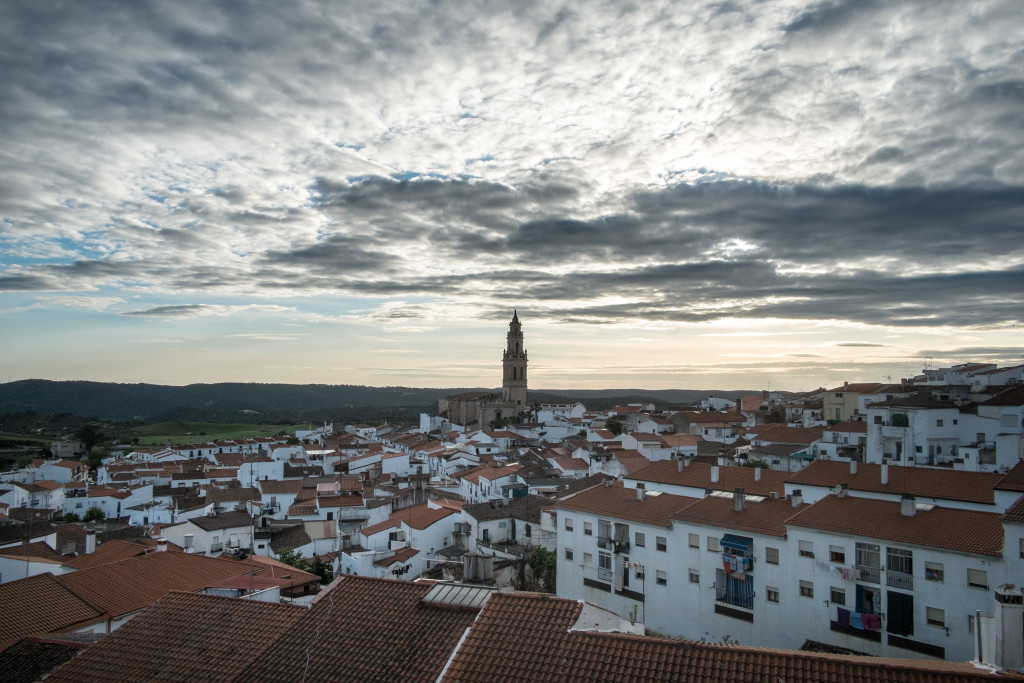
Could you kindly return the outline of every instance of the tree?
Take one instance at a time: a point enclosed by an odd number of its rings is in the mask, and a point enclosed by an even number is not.
[[[539,546],[534,549],[529,558],[528,562],[536,578],[541,581],[544,592],[556,593],[557,563],[557,554]]]
[[[278,552],[278,560],[288,565],[304,571],[310,571],[310,564],[309,560],[305,559],[300,551],[296,551],[291,548],[281,548]]]
[[[614,417],[607,419],[605,423],[605,428],[613,434],[618,435],[623,432],[623,424],[619,420]]]
[[[106,438],[100,426],[94,422],[88,422],[81,427],[75,435],[82,443],[87,455],[94,447]]]
[[[63,520],[66,523],[70,523],[77,522],[81,521],[79,515],[73,512],[70,512],[64,515]]]
[[[318,555],[314,553],[312,561],[308,570],[320,577],[322,583],[329,583],[333,578],[333,574],[330,565],[322,561]]]
[[[90,507],[85,513],[82,520],[85,522],[101,521],[105,518],[105,514],[99,507]]]

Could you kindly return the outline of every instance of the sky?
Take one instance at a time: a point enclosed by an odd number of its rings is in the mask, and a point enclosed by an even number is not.
[[[1024,4],[1018,0],[617,2],[287,2],[6,0],[0,14],[0,382],[31,378],[174,384],[231,381],[438,387],[498,386],[508,320],[518,310],[530,356],[530,388],[785,389],[797,391],[861,381],[888,381],[966,361],[1024,363]]]

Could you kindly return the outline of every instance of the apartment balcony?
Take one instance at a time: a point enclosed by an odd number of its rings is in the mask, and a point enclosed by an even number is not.
[[[860,573],[860,581],[870,583],[880,584],[880,568],[874,567],[862,566],[858,565],[856,568]]]
[[[891,570],[886,571],[886,586],[906,590],[913,590],[913,575]]]
[[[884,425],[880,427],[880,435],[884,438],[902,439],[906,434],[909,427],[903,426],[896,426]]]

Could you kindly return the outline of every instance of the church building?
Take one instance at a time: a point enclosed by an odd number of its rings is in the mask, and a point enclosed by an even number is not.
[[[527,365],[528,361],[521,324],[515,310],[507,334],[506,346],[502,359],[502,395],[491,392],[467,392],[447,397],[439,401],[438,412],[439,416],[448,418],[449,422],[467,427],[487,428],[492,422],[514,417],[528,409],[527,394]]]

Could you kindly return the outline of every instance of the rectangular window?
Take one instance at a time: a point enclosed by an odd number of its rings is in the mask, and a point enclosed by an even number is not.
[[[929,581],[944,582],[944,567],[942,563],[930,562],[925,562],[925,578]]]
[[[766,563],[778,565],[779,563],[779,552],[778,548],[766,547],[766,555],[765,559]]]
[[[666,572],[661,570],[656,570],[656,583],[663,586],[667,584],[667,576]]]
[[[717,553],[720,552],[720,543],[718,537],[708,536],[707,539],[707,549],[708,551]]]
[[[837,563],[845,563],[845,547],[831,545],[829,550],[830,556],[830,562]]]
[[[813,598],[814,594],[813,583],[809,581],[801,580],[799,582],[799,591],[801,596],[806,597]]]
[[[987,571],[968,568],[967,572],[968,586],[987,589],[988,587]]]
[[[830,601],[835,604],[840,605],[846,605],[845,596],[845,590],[840,588],[832,587],[830,589]]]
[[[700,584],[700,579],[699,570],[695,569],[689,569],[689,580],[691,583]]]
[[[943,427],[944,425],[944,421],[941,419],[937,419],[936,422],[936,426],[939,427]]]
[[[799,540],[798,544],[799,556],[805,557],[814,558],[813,543],[810,541]]]
[[[770,587],[766,587],[766,598],[768,602],[777,603],[779,602],[779,592],[778,588]]]
[[[699,548],[699,535],[695,533],[689,533],[688,535],[689,547],[694,548]]]
[[[611,553],[601,552],[599,555],[599,569],[610,573],[612,569]]]
[[[572,518],[571,518],[566,517],[565,520],[564,524],[566,532],[567,531],[573,531],[573,522]]]
[[[584,529],[583,527],[584,534],[589,536],[593,534],[593,527],[591,522],[584,522]]]
[[[945,627],[945,612],[941,609],[930,607],[926,607],[926,620],[929,625],[940,627]]]
[[[635,547],[645,547],[645,534],[640,532],[635,532]]]
[[[609,541],[612,539],[611,522],[604,520],[598,520],[598,535],[599,541]]]
[[[593,557],[591,553],[585,552],[583,558],[583,564],[586,566],[590,566],[593,561]]]
[[[1022,539],[1019,539],[1019,556],[1024,559],[1024,538],[1020,538]]]
[[[568,561],[572,561],[574,556],[573,554],[573,550],[569,548],[565,548],[565,559]]]
[[[656,536],[656,550],[664,552],[667,550],[667,541],[666,537]]]

